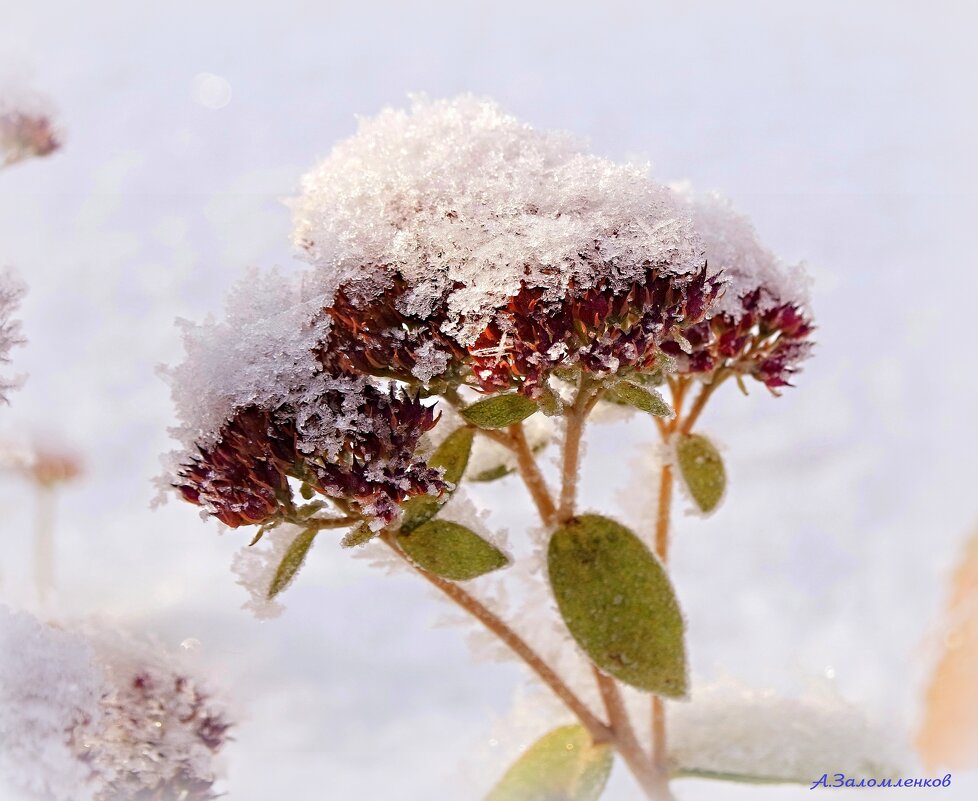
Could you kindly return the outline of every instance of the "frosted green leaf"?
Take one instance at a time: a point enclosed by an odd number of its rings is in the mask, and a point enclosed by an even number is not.
[[[508,393],[488,398],[477,402],[460,411],[463,418],[474,425],[484,429],[494,429],[503,428],[520,422],[536,412],[540,408],[534,401],[517,393]]]
[[[364,544],[377,536],[379,532],[372,530],[366,522],[362,522],[346,534],[341,541],[341,546],[348,548],[358,546]]]
[[[465,526],[450,521],[430,520],[407,533],[402,530],[397,535],[398,544],[414,562],[426,570],[446,579],[461,581],[472,579],[507,565],[509,560],[504,553]]]
[[[607,391],[611,400],[622,402],[658,417],[672,417],[673,411],[669,405],[663,398],[660,393],[653,389],[645,388],[631,382],[622,381]]]
[[[428,460],[429,467],[444,469],[444,479],[456,486],[460,483],[470,457],[475,430],[468,426],[463,426],[451,433],[439,446]],[[403,514],[400,526],[402,532],[409,533],[435,516],[450,497],[450,492],[439,498],[428,496],[418,496],[410,499],[402,505]]]
[[[514,763],[484,801],[597,801],[606,785],[613,764],[613,750],[608,744],[594,744],[586,729],[579,725],[568,725],[553,730],[539,739]]]
[[[629,685],[667,697],[683,697],[687,692],[684,623],[672,586],[660,562],[629,529],[610,519],[597,515],[582,515],[557,529],[551,538],[548,551],[549,578],[561,614],[573,637],[595,665]]]
[[[710,512],[716,508],[724,493],[726,486],[726,474],[721,455],[710,441],[702,435],[681,435],[676,444],[676,454],[681,476],[695,503],[702,512]]]
[[[672,773],[672,777],[677,779],[684,778],[690,778],[747,784],[806,784],[811,781],[810,777],[798,777],[786,778],[747,773],[713,772],[708,770],[679,768]]]
[[[266,597],[269,601],[274,598],[290,584],[301,567],[317,533],[316,529],[306,529],[299,533],[289,546],[282,559],[269,586]]]

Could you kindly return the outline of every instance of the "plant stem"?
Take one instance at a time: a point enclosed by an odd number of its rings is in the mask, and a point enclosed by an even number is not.
[[[43,605],[47,603],[55,587],[54,566],[54,508],[55,494],[49,486],[38,485],[36,489],[36,507],[34,525],[34,566],[35,586],[39,602]]]
[[[574,403],[565,414],[566,424],[563,447],[560,502],[557,514],[557,521],[563,523],[573,517],[575,510],[582,438],[586,420],[588,414],[598,400],[599,392],[589,387],[582,378]]]
[[[636,736],[617,684],[613,678],[605,674],[596,667],[592,667],[608,716],[616,748],[639,783],[648,798],[652,801],[675,801],[669,787],[667,774],[653,763],[649,762]]]
[[[509,427],[510,447],[515,455],[519,472],[538,510],[542,521],[545,526],[551,526],[556,519],[557,511],[551,495],[531,449],[528,444],[522,424],[518,423]]]
[[[558,697],[577,717],[596,743],[609,742],[613,739],[611,729],[594,715],[587,706],[553,670],[536,651],[499,617],[458,585],[425,570],[408,559],[389,532],[384,531],[380,536],[394,551],[421,576],[459,606],[478,620],[514,652]]]

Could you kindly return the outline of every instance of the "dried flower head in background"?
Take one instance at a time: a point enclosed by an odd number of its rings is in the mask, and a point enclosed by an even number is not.
[[[26,159],[48,156],[61,147],[60,133],[56,129],[46,100],[35,94],[26,94],[22,91],[8,92],[4,91],[0,96],[0,168]]]
[[[361,124],[356,135],[336,146],[329,157],[303,179],[303,195],[296,201],[295,239],[322,282],[337,342],[351,366],[369,373],[429,384],[435,379],[466,383],[488,392],[514,388],[537,398],[553,370],[577,368],[605,376],[625,368],[648,369],[669,331],[701,320],[718,286],[705,270],[702,251],[687,214],[669,190],[649,179],[645,166],[618,164],[591,154],[567,134],[538,131],[507,114],[491,101],[464,95],[448,102],[415,98],[409,111],[386,110]]]
[[[703,236],[710,273],[721,272],[726,285],[723,293],[705,320],[684,330],[681,334],[685,340],[666,343],[663,348],[678,360],[680,372],[702,374],[726,368],[738,376],[751,376],[773,390],[790,384],[791,377],[811,352],[814,327],[808,307],[808,278],[801,266],[786,267],[780,259],[758,241],[756,231],[747,217],[738,213],[727,200],[713,193],[698,196],[686,194],[696,230]]]
[[[10,352],[13,347],[24,343],[20,333],[20,321],[13,318],[25,291],[24,286],[16,275],[10,270],[0,270],[0,364],[10,364]],[[5,403],[9,402],[6,393],[18,386],[21,381],[0,376],[0,402]]]
[[[230,722],[209,691],[160,649],[96,626],[63,628],[43,623],[26,614],[0,607],[0,697],[0,781],[41,801],[114,801],[134,799],[160,801],[205,801],[214,798],[215,757],[227,741]]]

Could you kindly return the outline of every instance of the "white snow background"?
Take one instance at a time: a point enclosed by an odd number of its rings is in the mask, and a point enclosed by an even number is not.
[[[701,424],[723,444],[732,484],[724,507],[710,519],[677,518],[673,570],[690,625],[690,651],[697,680],[734,679],[795,694],[820,681],[897,726],[913,727],[948,571],[978,521],[975,342],[978,105],[974,93],[976,12],[965,1],[905,2],[438,3],[310,2],[29,3],[0,0],[0,75],[20,75],[52,97],[68,137],[63,153],[0,173],[0,262],[16,266],[31,288],[21,315],[29,344],[13,354],[29,381],[0,412],[0,433],[63,437],[87,459],[87,478],[60,496],[58,572],[62,609],[101,613],[176,645],[188,638],[200,640],[199,659],[235,699],[241,721],[227,755],[230,800],[475,801],[520,743],[488,740],[524,675],[516,665],[472,661],[461,629],[433,626],[447,608],[411,575],[388,576],[319,543],[278,619],[261,623],[239,608],[246,598],[229,570],[233,553],[247,535],[203,524],[189,504],[147,509],[173,417],[167,389],[153,369],[181,357],[175,319],[219,312],[226,291],[247,265],[291,267],[290,216],[281,200],[296,191],[299,177],[355,128],[354,116],[405,103],[407,92],[489,94],[522,120],[587,136],[601,155],[651,159],[659,180],[690,179],[698,189],[718,189],[753,218],[763,240],[789,261],[807,260],[813,275],[819,349],[781,400],[723,392]],[[29,605],[31,497],[26,486],[7,476],[0,483],[0,600]],[[586,502],[614,515],[632,453],[655,438],[649,425],[638,435],[606,427],[590,439]],[[814,798],[829,791],[683,781],[675,786],[681,801]],[[511,479],[472,494],[506,509],[498,518],[514,538],[531,512],[518,483]],[[978,780],[961,773],[948,790],[836,792],[843,797],[976,798]],[[621,765],[604,797],[609,801],[640,798]]]

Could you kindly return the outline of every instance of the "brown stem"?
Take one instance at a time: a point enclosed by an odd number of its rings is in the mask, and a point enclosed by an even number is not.
[[[606,709],[617,750],[627,764],[648,798],[652,801],[674,801],[668,782],[668,774],[657,765],[649,762],[634,732],[618,687],[614,679],[600,671],[596,666],[592,668]]]
[[[661,469],[655,532],[655,552],[661,562],[665,566],[668,560],[669,550],[669,528],[673,487],[674,482],[671,464],[665,464]]]
[[[557,512],[553,499],[526,438],[522,423],[517,423],[509,428],[509,439],[511,448],[516,457],[518,470],[539,512],[541,519],[545,526],[553,525]]]
[[[599,395],[598,390],[590,388],[582,379],[574,404],[565,413],[566,423],[562,457],[561,489],[557,520],[562,523],[568,521],[574,514],[576,498],[582,438],[588,414],[597,402]]]
[[[494,613],[456,584],[427,571],[409,560],[397,545],[390,533],[385,531],[380,535],[389,547],[420,575],[455,603],[478,620],[516,654],[557,696],[577,717],[589,732],[596,743],[609,742],[613,739],[610,728],[594,715],[591,711],[530,645]]]
[[[719,371],[714,376],[710,383],[703,386],[699,394],[690,408],[688,413],[680,424],[677,417],[678,430],[683,434],[689,434],[713,393],[728,376],[729,372]]]

